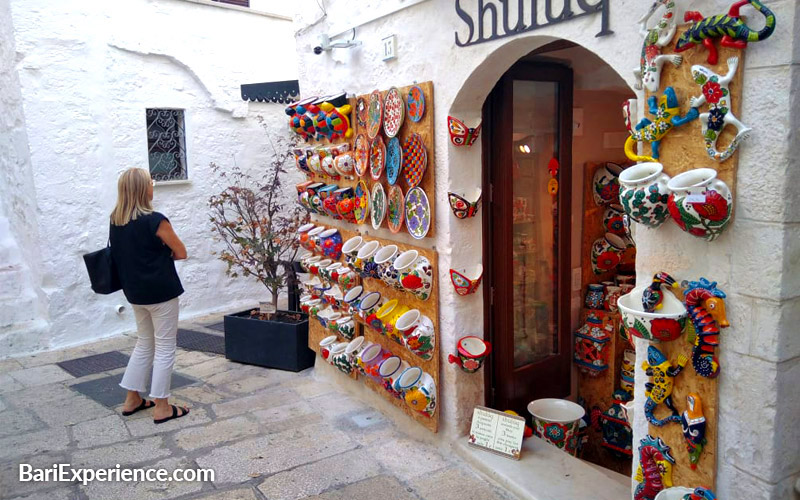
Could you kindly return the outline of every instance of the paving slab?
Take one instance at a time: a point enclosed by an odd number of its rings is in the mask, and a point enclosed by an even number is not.
[[[231,362],[222,357],[216,356],[208,360],[186,368],[181,371],[189,376],[205,381],[204,379],[228,370],[242,366]]]
[[[202,386],[190,386],[177,389],[172,391],[172,395],[175,397],[203,404],[217,403],[229,397],[216,390],[211,386],[204,385]]]
[[[4,360],[0,360],[0,375],[11,371],[15,371],[20,370],[24,368],[21,363],[15,359],[6,359]]]
[[[176,355],[176,367],[190,367],[215,358],[219,356],[197,351],[190,351],[178,348]]]
[[[7,373],[3,373],[5,374],[0,374],[0,393],[7,393],[11,392],[18,391],[24,388],[23,384],[22,384],[12,377]]]
[[[259,433],[259,424],[243,416],[239,416],[230,419],[212,422],[208,425],[200,426],[182,430],[176,433],[173,438],[176,442],[177,446],[185,450],[194,450],[207,447],[214,446],[233,441]]]
[[[404,481],[410,480],[423,475],[427,475],[447,467],[450,465],[437,449],[423,443],[407,438],[397,438],[384,442],[379,442],[369,449],[374,458],[395,476]]]
[[[351,396],[337,393],[328,393],[324,395],[307,400],[313,405],[313,407],[322,413],[328,418],[333,418],[342,415],[354,412],[363,412],[369,408],[365,403]]]
[[[0,400],[0,412],[1,412],[7,409],[8,407],[4,400],[1,397]]]
[[[52,468],[54,464],[69,463],[66,456],[62,454],[44,454],[27,457],[23,460],[0,464],[0,498],[11,498],[19,496],[29,495],[37,491],[61,489],[68,486],[68,483],[45,482],[23,482],[19,481],[19,468],[21,464],[29,464],[35,469],[41,469]]]
[[[128,440],[131,436],[122,417],[115,414],[104,417],[79,423],[72,427],[73,436],[76,442],[77,448],[90,448],[112,443]]]
[[[43,428],[43,424],[37,420],[35,414],[27,410],[11,410],[0,413],[0,438],[11,436],[16,436]]]
[[[212,409],[217,417],[226,417],[268,408],[280,406],[296,401],[301,398],[293,390],[280,388],[276,390],[267,391],[254,395],[242,397],[221,403],[212,405]]]
[[[227,392],[238,394],[250,394],[265,388],[279,384],[297,377],[294,373],[276,370],[265,370],[261,374],[248,376],[234,381],[221,386],[221,389]]]
[[[202,500],[261,500],[261,497],[257,495],[253,488],[236,488],[217,492],[216,492],[205,495],[201,495],[196,497],[192,497],[193,499]]]
[[[204,482],[187,482],[169,481],[163,482],[156,481],[150,482],[146,481],[138,482],[99,482],[95,481],[85,486],[81,486],[82,493],[90,500],[130,499],[141,500],[163,500],[176,498],[198,492],[203,488]],[[177,469],[195,469],[194,464],[185,458],[171,458],[159,462],[149,467],[155,469],[165,469],[171,472]]]
[[[67,487],[59,488],[33,493],[29,495],[15,497],[10,500],[79,500],[79,494],[77,486],[69,486]]]
[[[382,475],[349,485],[342,488],[329,491],[316,496],[307,497],[307,500],[374,500],[378,499],[393,500],[420,500],[394,477],[387,475]]]
[[[484,480],[471,472],[467,472],[460,468],[453,468],[421,476],[410,484],[419,497],[424,500],[513,500],[511,496],[499,489],[492,487]]]
[[[295,419],[304,415],[315,414],[319,413],[307,402],[303,401],[299,401],[287,404],[284,404],[261,410],[253,411],[252,415],[261,422],[266,424],[283,421],[287,419]]]
[[[37,417],[50,426],[66,425],[70,425],[114,414],[113,410],[77,393],[73,393],[72,397],[61,399],[48,403],[42,402],[30,407]]]
[[[163,437],[159,436],[145,438],[135,439],[130,441],[86,450],[77,451],[73,453],[71,462],[74,467],[100,467],[104,468],[113,467],[118,463],[123,467],[154,461],[160,458],[170,455],[169,449],[165,446]]]
[[[152,412],[144,412],[149,416],[146,418],[142,418],[126,421],[126,425],[131,434],[137,437],[168,433],[175,430],[182,429],[211,422],[211,418],[209,418],[205,409],[201,408],[190,407],[177,400],[171,400],[171,403],[177,406],[188,406],[191,413],[183,417],[171,420],[157,425],[153,423]]]
[[[22,459],[34,456],[49,453],[65,451],[69,446],[70,441],[67,429],[64,425],[52,428],[41,430],[41,431],[10,435],[4,438],[0,439],[0,462],[5,462],[14,459],[17,463]]]
[[[294,379],[284,384],[285,387],[289,387],[293,389],[304,398],[312,398],[332,393],[342,394],[333,385],[323,381],[316,380],[310,377],[304,377],[306,378]]]

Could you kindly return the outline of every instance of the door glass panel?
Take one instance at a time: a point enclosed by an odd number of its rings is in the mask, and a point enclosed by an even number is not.
[[[512,178],[508,181],[513,183],[513,261],[514,351],[514,367],[518,368],[558,353],[558,330],[556,309],[558,289],[557,264],[557,196],[549,193],[548,184],[552,178],[547,166],[557,153],[555,149],[558,138],[557,101],[557,83],[515,80],[513,84],[513,161]]]

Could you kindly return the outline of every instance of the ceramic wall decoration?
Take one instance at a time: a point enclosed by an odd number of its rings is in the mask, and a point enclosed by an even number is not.
[[[319,342],[321,356],[326,360],[328,359],[331,347],[339,341],[336,335],[332,335],[327,337],[326,337]]]
[[[608,369],[610,341],[614,332],[612,323],[604,324],[603,320],[593,313],[589,313],[585,323],[575,333],[575,342],[574,361],[582,372],[591,376],[596,376]]]
[[[682,334],[686,324],[687,311],[683,303],[670,293],[665,293],[663,299],[663,307],[656,312],[650,313],[643,311],[642,298],[645,287],[638,287],[629,293],[621,296],[617,302],[626,331],[630,335],[652,341],[670,341],[678,339]]]
[[[655,500],[688,500],[689,494],[691,494],[694,490],[690,488],[682,487],[672,487],[661,490],[655,497]]]
[[[392,299],[383,304],[381,308],[375,313],[375,319],[381,324],[377,325],[371,325],[377,331],[387,336],[392,340],[401,345],[405,343],[402,335],[396,328],[396,320],[409,310],[407,306],[399,303],[396,299]]]
[[[352,223],[356,223],[355,210],[355,199],[352,197],[348,198],[344,198],[337,202],[337,212],[342,220]]]
[[[405,104],[397,88],[391,87],[386,94],[383,105],[383,124],[384,132],[387,138],[392,138],[397,135],[403,123],[405,112]]]
[[[362,349],[356,359],[356,367],[359,372],[376,380],[378,379],[378,364],[390,354],[385,352],[380,344],[372,343]]]
[[[404,290],[413,294],[419,299],[424,301],[429,298],[432,290],[433,280],[433,271],[430,261],[416,250],[408,250],[399,255],[394,261],[393,266],[398,272],[399,280]]]
[[[319,275],[320,279],[327,282],[332,285],[336,284],[338,280],[338,270],[343,265],[339,262],[334,262],[326,267],[319,270]]]
[[[380,228],[386,215],[387,203],[386,197],[383,186],[379,181],[373,185],[370,201],[371,213],[371,226],[376,230]]]
[[[415,187],[410,189],[406,195],[404,210],[405,223],[408,231],[414,239],[423,239],[427,234],[431,226],[431,212],[427,196],[421,187]]]
[[[357,272],[360,272],[360,267],[356,266],[358,252],[364,244],[364,239],[360,236],[357,235],[347,240],[343,245],[342,252],[345,257],[345,263],[352,269]]]
[[[331,259],[337,260],[341,257],[342,251],[342,237],[338,230],[339,229],[332,228],[320,233],[321,250],[325,256]]]
[[[333,334],[338,334],[338,327],[337,323],[340,318],[341,320],[342,314],[338,312],[333,312],[328,314],[326,320],[326,328]]]
[[[338,276],[337,282],[339,286],[345,294],[353,288],[357,283],[357,275],[353,270],[349,268],[343,267],[341,271]]]
[[[491,353],[492,347],[489,342],[475,336],[464,336],[457,343],[457,355],[448,354],[448,361],[452,364],[457,364],[464,371],[468,373],[474,373],[480,369],[487,356]]]
[[[323,200],[323,208],[326,215],[335,219],[336,220],[341,220],[342,218],[338,211],[338,200],[333,196],[329,196]]]
[[[623,206],[616,204],[610,204],[605,210],[603,214],[603,226],[606,232],[609,232],[617,235],[623,237],[627,236],[625,228],[624,219],[626,217]]]
[[[738,66],[738,57],[732,57],[727,60],[729,70],[726,75],[722,76],[701,65],[694,65],[691,70],[694,81],[701,86],[702,92],[700,96],[691,98],[690,102],[694,110],[707,102],[709,111],[700,114],[703,136],[707,153],[710,158],[722,162],[731,157],[736,151],[740,143],[749,136],[752,130],[736,118],[733,113],[729,84],[733,79]],[[726,148],[722,152],[716,150],[716,144],[720,134],[727,124],[736,127],[737,134]]]
[[[411,309],[397,318],[395,322],[395,329],[403,337],[406,348],[419,357],[425,360],[432,359],[435,345],[435,335],[434,326],[432,320],[416,309]]]
[[[612,162],[608,162],[597,168],[593,176],[592,187],[593,198],[596,205],[606,205],[612,203],[618,203],[620,187],[618,177],[623,170],[621,166]]]
[[[592,409],[592,419],[595,428],[599,428],[602,433],[602,446],[614,456],[620,459],[630,459],[633,453],[632,446],[633,433],[630,425],[626,418],[623,404],[627,402],[631,399],[631,395],[623,390],[615,390],[612,396],[613,402],[606,411],[601,413],[599,408]]]
[[[363,97],[359,97],[356,102],[355,113],[356,118],[356,122],[358,126],[359,131],[366,128],[368,115],[367,102]]]
[[[386,146],[386,156],[385,167],[387,179],[390,185],[396,185],[402,166],[403,157],[402,148],[398,137],[393,137],[388,142]]]
[[[381,135],[372,140],[370,147],[370,158],[369,165],[370,177],[374,180],[379,180],[385,167],[386,153],[386,148]]]
[[[605,297],[605,292],[602,284],[589,284],[585,298],[585,306],[589,309],[599,310],[603,308]]]
[[[383,120],[383,101],[379,90],[374,90],[369,97],[367,115],[367,126],[366,128],[368,137],[371,141],[378,136]]]
[[[395,388],[403,394],[403,398],[409,408],[422,414],[428,417],[433,417],[436,407],[436,386],[432,377],[417,367],[411,367],[401,374],[396,383]]]
[[[319,236],[322,233],[327,229],[323,226],[317,226],[301,236],[301,243],[303,238],[305,238],[305,242],[303,243],[303,247],[307,250],[313,252],[320,252],[319,243],[320,243]]]
[[[528,405],[528,411],[533,415],[534,433],[546,442],[574,456],[578,451],[579,431],[580,423],[585,414],[584,408],[573,402],[561,399],[546,398],[533,401]]]
[[[651,228],[657,228],[670,216],[667,208],[667,202],[669,195],[667,184],[670,179],[668,175],[663,172],[663,165],[659,163],[640,163],[624,170],[619,177],[620,185],[620,200],[626,214],[634,221]]]
[[[289,125],[290,129],[300,136],[304,140],[314,139],[316,134],[311,117],[307,115],[309,105],[318,100],[318,96],[313,96],[290,105],[285,108],[285,112],[289,117]]]
[[[381,294],[378,292],[367,292],[360,300],[358,308],[358,316],[366,323],[368,317],[375,314],[377,311],[383,304],[383,300]]]
[[[346,154],[341,154],[335,157],[334,162],[334,167],[337,173],[344,177],[348,178],[352,178],[355,172],[355,161],[352,155],[348,153],[344,153]]]
[[[356,285],[347,292],[345,293],[343,301],[347,308],[346,313],[352,316],[357,316],[359,312],[359,308],[361,300],[366,294],[366,293],[361,285]]]
[[[392,185],[389,189],[387,204],[387,219],[388,226],[391,232],[397,234],[402,228],[405,214],[404,205],[404,196],[401,187],[398,185]]]
[[[363,180],[358,182],[354,194],[355,207],[353,211],[357,224],[364,224],[367,220],[370,211],[369,198],[370,193],[366,183]]]
[[[721,37],[723,46],[741,49],[745,48],[749,42],[755,42],[767,39],[774,31],[776,24],[775,14],[761,2],[757,0],[736,1],[726,13],[705,18],[697,11],[687,11],[684,16],[685,22],[692,22],[691,26],[679,37],[675,47],[675,52],[682,52],[700,44],[707,48],[709,52],[707,60],[708,64],[715,66],[718,62],[718,53],[712,39]],[[760,31],[751,30],[740,17],[740,8],[748,4],[755,8],[765,19],[765,25]]]
[[[378,267],[374,261],[374,257],[381,247],[379,242],[374,240],[366,243],[360,248],[357,257],[357,266],[360,270],[360,275],[363,277],[379,278]]]
[[[355,166],[356,174],[360,177],[364,177],[367,173],[369,167],[370,155],[370,142],[366,135],[362,133],[357,136],[354,144]]]
[[[640,89],[645,88],[649,93],[656,93],[660,87],[660,75],[662,67],[665,62],[670,62],[676,67],[680,65],[683,57],[673,54],[665,55],[661,54],[662,49],[670,43],[676,32],[677,28],[675,12],[675,0],[656,0],[645,15],[639,20],[640,26],[640,33],[644,38],[639,68],[634,71],[636,82],[633,88]],[[664,9],[661,18],[656,26],[651,29],[646,28],[648,21],[661,5]]]
[[[295,165],[298,170],[304,174],[309,175],[312,173],[308,165],[305,150],[300,148],[294,148],[292,151],[295,161]]]
[[[348,340],[352,340],[355,336],[356,330],[355,322],[353,320],[351,316],[343,316],[336,321],[336,332],[344,338]]]
[[[717,172],[710,168],[698,168],[678,174],[668,182],[668,187],[671,192],[668,199],[668,210],[673,219],[682,230],[692,235],[711,241],[715,240],[723,232],[730,220],[733,206],[732,192],[724,182],[716,178]]]
[[[399,253],[397,245],[391,244],[382,247],[374,256],[374,261],[377,267],[377,275],[386,285],[402,291],[402,286],[399,281],[399,272],[394,268],[393,263]]]
[[[383,381],[383,387],[393,396],[399,399],[403,397],[401,393],[393,388],[397,380],[404,371],[410,367],[408,363],[395,356],[391,356],[380,362],[378,369],[379,375]]]
[[[327,127],[330,131],[330,138],[335,140],[340,138],[349,139],[353,136],[353,131],[350,125],[350,121],[349,116],[352,110],[351,105],[347,104],[337,107],[328,102],[320,104],[320,108],[326,113],[326,123]]]
[[[464,296],[474,293],[479,287],[481,283],[483,275],[483,266],[479,263],[475,268],[468,272],[464,270],[464,275],[460,272],[450,269],[450,278],[455,290],[459,295]]]
[[[296,238],[299,244],[304,248],[306,248],[306,244],[308,240],[309,236],[308,237],[308,232],[316,226],[314,223],[307,223],[302,225],[298,229]]]
[[[333,365],[343,373],[350,375],[354,369],[354,359],[352,355],[346,351],[349,344],[345,344],[336,348],[331,351],[329,359]]]
[[[725,303],[726,294],[715,286],[718,284],[701,277],[699,281],[693,281],[686,284],[685,301],[687,309],[696,333],[694,346],[692,354],[692,363],[698,375],[709,378],[715,378],[719,375],[720,365],[714,351],[719,344],[720,328],[726,328],[730,326],[726,316]]]
[[[643,310],[648,313],[652,313],[658,310],[662,309],[665,292],[661,288],[665,285],[674,288],[679,288],[678,282],[668,274],[664,272],[658,272],[653,277],[651,284],[643,290],[642,297],[642,302]]]
[[[416,123],[420,121],[424,115],[425,109],[425,99],[424,92],[421,87],[415,85],[410,88],[406,97],[407,105],[407,113],[408,117],[411,121]]]
[[[323,175],[324,173],[321,166],[321,160],[319,154],[320,149],[317,147],[313,148],[309,148],[307,151],[307,164],[312,173]]]
[[[636,487],[634,493],[634,500],[655,500],[656,495],[663,489],[672,487],[672,471],[675,461],[670,452],[670,447],[659,438],[648,435],[641,440],[638,450],[639,454],[639,464],[634,479],[639,483]]]
[[[624,240],[618,236],[612,233],[606,233],[604,237],[598,239],[593,243],[591,251],[591,263],[594,274],[603,274],[615,270],[620,262],[622,252],[626,249],[626,244]]]
[[[681,418],[682,430],[687,443],[687,449],[689,457],[691,469],[696,469],[701,454],[706,443],[705,432],[706,434],[706,420],[703,412],[701,396],[694,392],[687,395],[687,409],[682,413]]]
[[[646,399],[644,410],[646,418],[652,425],[660,427],[672,422],[680,423],[681,418],[672,400],[672,394],[674,383],[674,379],[683,369],[689,359],[683,355],[679,355],[677,365],[673,366],[663,353],[656,346],[650,345],[647,352],[647,360],[642,367],[647,375],[651,377],[651,382],[646,384]],[[657,418],[654,413],[655,409],[663,402],[673,414],[661,419]]]
[[[333,130],[327,125],[327,113],[318,105],[322,103],[321,101],[310,106],[308,108],[311,113],[317,139],[323,139],[332,140]]]
[[[460,219],[470,218],[477,214],[481,200],[481,189],[478,187],[469,199],[465,197],[452,192],[448,192],[448,199],[451,209],[456,217]],[[468,201],[471,199],[476,201]]]
[[[672,87],[667,87],[658,99],[653,95],[648,98],[648,109],[654,120],[643,118],[634,126],[630,106],[627,101],[622,107],[629,136],[625,142],[624,149],[626,155],[631,161],[646,162],[656,162],[659,157],[659,149],[661,141],[672,129],[685,125],[698,117],[699,113],[696,107],[691,107],[685,116],[680,116],[680,104]],[[650,143],[652,152],[651,156],[637,155],[635,151],[637,141]]]
[[[405,180],[410,188],[418,186],[421,182],[426,170],[427,164],[427,152],[422,138],[418,133],[413,133],[404,141],[402,149],[402,167]]]
[[[474,128],[467,127],[464,122],[451,116],[448,116],[448,130],[451,142],[455,146],[471,146],[477,139],[480,133],[482,124],[478,124],[478,126]]]

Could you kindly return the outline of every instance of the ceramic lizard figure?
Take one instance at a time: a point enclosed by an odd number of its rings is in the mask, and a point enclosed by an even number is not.
[[[728,71],[725,76],[718,75],[706,67],[699,65],[692,66],[691,71],[694,81],[701,86],[702,92],[700,96],[690,98],[691,108],[697,108],[708,102],[709,108],[708,112],[699,115],[702,125],[702,133],[705,141],[706,151],[710,158],[719,161],[724,161],[734,154],[740,143],[750,135],[751,129],[738,120],[734,115],[731,109],[731,97],[729,86],[738,68],[738,57],[732,57],[727,60]],[[721,152],[717,151],[716,144],[719,136],[726,125],[733,125],[737,130],[737,134],[728,146]]]
[[[645,15],[639,20],[640,26],[640,33],[644,38],[640,62],[640,67],[634,70],[636,81],[634,88],[639,89],[645,88],[652,93],[659,91],[661,68],[665,62],[669,62],[678,67],[682,61],[682,56],[673,54],[669,55],[661,55],[662,48],[671,42],[676,32],[675,0],[656,0]],[[647,22],[660,6],[664,6],[665,10],[658,24],[652,29],[647,29]]]
[[[673,127],[679,127],[697,118],[699,113],[696,108],[690,109],[684,117],[680,116],[680,107],[673,87],[667,87],[658,100],[655,95],[648,98],[649,113],[654,116],[654,121],[644,118],[632,129],[632,113],[630,102],[626,102],[623,106],[623,113],[625,117],[626,126],[630,135],[627,139],[624,148],[627,157],[634,161],[656,162],[659,157],[659,148],[661,140]],[[652,156],[639,156],[634,150],[637,141],[651,142]]]
[[[773,12],[758,0],[739,0],[732,5],[728,13],[705,18],[697,11],[686,11],[684,18],[685,22],[694,22],[679,38],[676,44],[675,51],[682,52],[699,44],[705,46],[709,52],[707,63],[715,66],[718,62],[718,53],[712,39],[721,37],[721,46],[742,49],[746,47],[748,42],[754,42],[767,39],[774,31],[776,24],[776,19]],[[764,16],[766,23],[764,28],[759,31],[751,30],[740,18],[740,7],[750,4]]]
[[[678,365],[673,367],[664,354],[657,348],[651,345],[648,349],[647,361],[642,366],[648,376],[652,377],[652,381],[645,385],[646,391],[645,414],[647,419],[652,425],[660,427],[671,422],[681,423],[681,417],[674,405],[671,397],[673,389],[674,379],[683,369],[689,360],[683,355],[678,356]],[[654,411],[662,402],[672,411],[672,415],[661,419],[655,418]]]

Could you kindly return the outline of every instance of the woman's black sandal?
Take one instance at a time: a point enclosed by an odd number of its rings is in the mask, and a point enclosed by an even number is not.
[[[160,419],[154,419],[154,424],[161,424],[171,420],[183,417],[189,413],[189,409],[184,407],[180,408],[185,412],[181,414],[178,413],[178,407],[174,405],[171,405],[173,412],[172,416]]]
[[[123,411],[122,414],[124,416],[130,416],[142,410],[152,408],[156,405],[155,404],[143,398],[142,401],[139,406],[138,406],[132,410],[128,411]]]

